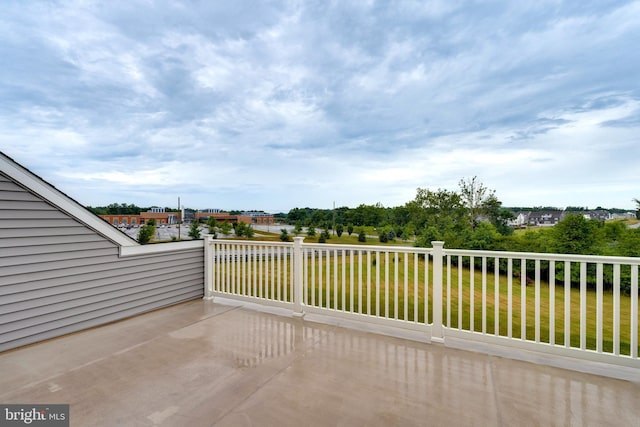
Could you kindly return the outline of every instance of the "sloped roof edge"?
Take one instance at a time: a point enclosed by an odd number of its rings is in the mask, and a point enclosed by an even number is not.
[[[70,215],[106,238],[121,246],[127,247],[139,245],[136,241],[103,220],[76,201],[9,157],[0,151],[0,171],[5,174],[18,183],[58,208]]]

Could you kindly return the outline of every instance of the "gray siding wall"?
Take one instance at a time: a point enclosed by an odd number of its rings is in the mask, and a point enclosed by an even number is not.
[[[17,184],[0,172],[0,352],[9,349],[117,320],[162,307],[203,296],[204,282],[204,248],[185,249],[153,254],[123,257],[119,257],[119,246]]]

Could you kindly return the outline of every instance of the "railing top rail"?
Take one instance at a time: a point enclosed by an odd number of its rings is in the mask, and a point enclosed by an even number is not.
[[[432,248],[413,247],[403,246],[358,245],[336,244],[308,243],[303,243],[302,246],[307,248],[320,249],[332,249],[361,251],[386,252],[415,253],[428,254],[432,252]]]
[[[495,251],[486,250],[446,249],[442,250],[444,255],[459,256],[467,256],[511,259],[524,259],[548,261],[562,261],[613,264],[640,265],[640,257],[629,257],[548,253]],[[316,249],[335,250],[372,251],[429,254],[433,253],[433,248],[429,248],[402,246],[351,245],[345,244],[310,243],[302,243],[302,247]],[[247,246],[276,246],[293,247],[293,242],[258,241],[219,239],[212,239],[213,243],[233,244]]]
[[[496,258],[529,259],[535,259],[547,261],[560,261],[583,262],[593,263],[616,264],[621,264],[640,265],[640,258],[636,257],[605,256],[593,255],[564,254],[552,253],[522,252],[493,251],[483,250],[448,249],[444,249],[444,255],[453,255]]]
[[[251,246],[260,246],[258,245],[267,246],[265,245],[272,246],[281,246],[292,247],[294,243],[290,242],[263,241],[244,240],[220,239],[213,239],[211,243],[234,244],[238,245]]]

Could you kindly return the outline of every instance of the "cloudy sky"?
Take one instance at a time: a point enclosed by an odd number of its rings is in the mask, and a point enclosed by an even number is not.
[[[0,10],[0,150],[87,206],[116,202],[175,207],[179,195],[184,205],[195,208],[256,209],[277,212],[299,207],[357,206],[362,203],[398,206],[414,198],[417,187],[456,190],[460,179],[476,176],[508,206],[573,206],[633,208],[632,198],[640,196],[640,2],[595,0],[467,1],[231,1],[1,1]]]

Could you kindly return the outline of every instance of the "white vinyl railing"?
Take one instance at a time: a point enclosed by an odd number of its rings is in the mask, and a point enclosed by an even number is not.
[[[315,244],[305,244],[300,236],[293,243],[217,240],[208,235],[205,247],[205,297],[221,296],[288,308],[295,314],[315,313],[424,332],[426,339],[442,342],[449,338],[479,341],[640,368],[639,357],[638,271],[640,258],[634,258],[443,249],[444,242],[432,242],[433,248]]]

